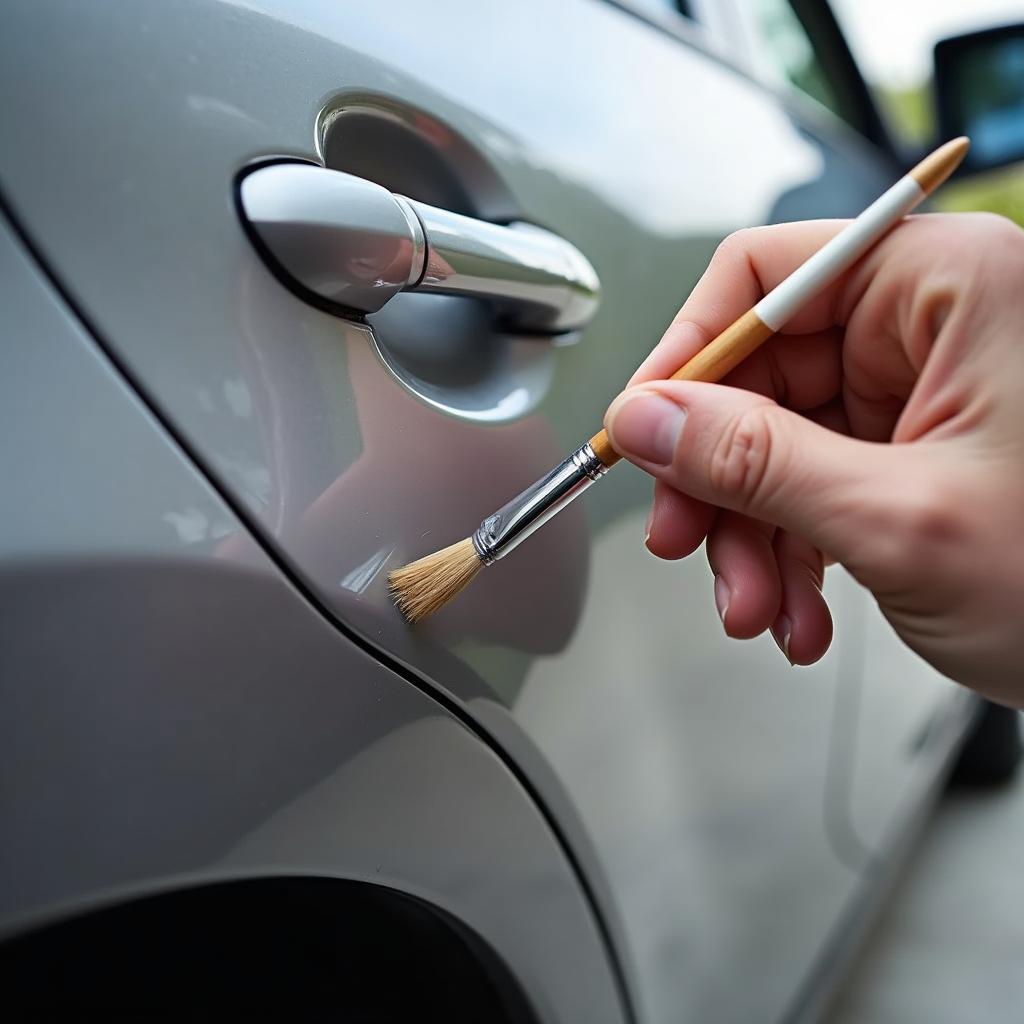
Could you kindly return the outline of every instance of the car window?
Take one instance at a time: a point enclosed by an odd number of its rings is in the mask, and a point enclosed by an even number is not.
[[[933,48],[940,38],[972,31],[992,25],[1020,21],[1022,16],[1021,0],[987,0],[971,3],[942,3],[933,6],[928,17],[922,17],[910,5],[877,0],[831,0],[831,6],[881,111],[896,136],[912,146],[925,146],[934,136],[935,128],[932,88]]]
[[[752,5],[755,28],[762,51],[760,55],[762,70],[782,83],[787,83],[842,117],[841,106],[823,65],[808,34],[788,0],[754,0]]]

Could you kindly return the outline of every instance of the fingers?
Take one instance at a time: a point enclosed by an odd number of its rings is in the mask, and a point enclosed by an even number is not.
[[[696,323],[681,319],[681,314],[678,314],[657,345],[641,364],[627,383],[627,388],[649,380],[661,380],[669,378],[712,340],[719,331],[710,332]]]
[[[666,381],[649,383],[626,392],[614,401],[604,421],[614,448],[631,461],[670,486],[701,501],[783,527],[844,562],[863,553],[867,526],[878,521],[879,502],[900,489],[905,456],[899,446],[871,444],[842,436],[751,392],[716,385]]]
[[[720,515],[708,538],[707,556],[715,577],[715,593],[716,605],[726,633],[733,638],[748,639],[760,635],[776,619],[781,605],[782,587],[772,543],[773,527],[727,511]]]
[[[708,537],[708,559],[716,576],[714,594],[726,634],[738,638],[752,638],[770,628],[781,650],[793,664],[810,664],[824,655],[832,636],[831,618],[820,591],[824,564],[822,555],[809,544],[791,535],[732,512],[720,514],[711,506],[673,489],[662,480],[656,480],[645,544],[652,553],[669,561],[690,555]]]
[[[680,557],[694,549],[706,531],[708,556],[715,573],[715,598],[728,635],[749,638],[769,629],[793,664],[809,664],[821,657],[831,641],[832,622],[820,589],[825,557],[842,562],[867,586],[889,585],[908,546],[904,538],[935,530],[930,489],[906,484],[913,477],[904,446],[879,444],[892,437],[922,362],[895,337],[893,325],[918,310],[899,303],[907,285],[906,230],[894,233],[854,268],[812,299],[790,322],[719,385],[666,380],[843,228],[843,221],[783,225],[740,232],[725,241],[660,342],[609,409],[604,422],[614,448],[657,479],[647,546],[661,557]],[[877,272],[885,260],[893,271]]]
[[[661,481],[655,481],[653,502],[647,526],[646,546],[654,554],[664,559],[673,560],[685,557],[697,549],[706,537],[717,511],[707,504],[682,493]]]
[[[722,382],[728,386],[743,388],[773,399],[786,407],[800,411],[815,409],[841,396],[843,375],[842,360],[843,331],[837,327],[804,335],[779,335],[770,340],[732,371]]]
[[[778,531],[774,539],[774,553],[781,585],[782,597],[780,609],[771,627],[772,634],[783,653],[793,665],[806,665],[814,663],[824,655],[832,639],[832,619],[821,591],[824,569],[824,559],[822,553],[805,540],[785,531]]]
[[[691,553],[708,537],[707,555],[715,577],[714,596],[727,635],[737,638],[752,638],[770,629],[781,651],[792,664],[810,665],[826,652],[832,638],[832,621],[821,591],[824,562],[823,554],[804,540],[733,512],[717,514],[711,506],[684,495],[660,480],[655,482],[655,493],[646,541],[649,551],[665,559],[679,559]]]
[[[822,553],[801,538],[732,512],[720,515],[708,537],[708,559],[715,576],[714,594],[718,611],[727,635],[741,639],[754,638],[769,629],[781,651],[792,664],[807,665],[820,660],[832,640],[832,620],[821,590],[824,568]]]
[[[845,226],[846,221],[810,221],[743,230],[730,235],[719,247],[708,267],[659,343],[630,380],[629,386],[652,380],[668,378],[689,359],[819,249]],[[834,326],[837,300],[845,282],[844,276],[812,299],[786,326],[787,335],[826,330]]]

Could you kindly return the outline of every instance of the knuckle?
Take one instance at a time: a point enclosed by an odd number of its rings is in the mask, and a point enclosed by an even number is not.
[[[1019,283],[1024,270],[1024,230],[1005,217],[987,212],[929,214],[915,219],[912,227],[920,233],[917,246],[928,272],[918,274],[910,293],[912,302],[904,305],[900,323],[915,358],[924,359],[939,333],[951,317],[963,320],[978,303],[1005,303],[1006,296],[1019,294]],[[970,343],[974,333],[957,330],[950,337],[963,344]]]
[[[719,263],[731,263],[746,259],[751,247],[754,235],[759,230],[756,228],[744,228],[733,232],[724,238],[718,245],[714,254],[712,262]]]
[[[761,505],[770,495],[771,482],[778,476],[774,470],[780,456],[777,426],[778,407],[768,403],[752,407],[735,416],[713,445],[709,467],[709,481],[714,493],[732,496],[745,506]]]

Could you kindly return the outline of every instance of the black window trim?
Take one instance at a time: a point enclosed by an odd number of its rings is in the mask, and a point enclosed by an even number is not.
[[[789,0],[794,13],[806,32],[836,97],[841,117],[861,135],[881,150],[896,158],[900,157],[872,94],[850,49],[845,36],[827,0]]]

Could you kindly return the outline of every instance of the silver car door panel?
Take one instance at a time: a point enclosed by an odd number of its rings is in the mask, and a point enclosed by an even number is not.
[[[406,892],[446,912],[475,933],[505,963],[544,1022],[625,1021],[607,948],[575,873],[541,813],[510,770],[463,722],[346,639],[300,596],[101,355],[0,220],[0,295],[5,343],[0,347],[0,402],[6,427],[0,439],[0,469],[8,497],[0,537],[0,770],[0,934],[6,936],[139,896],[226,881],[291,875],[349,879]]]

